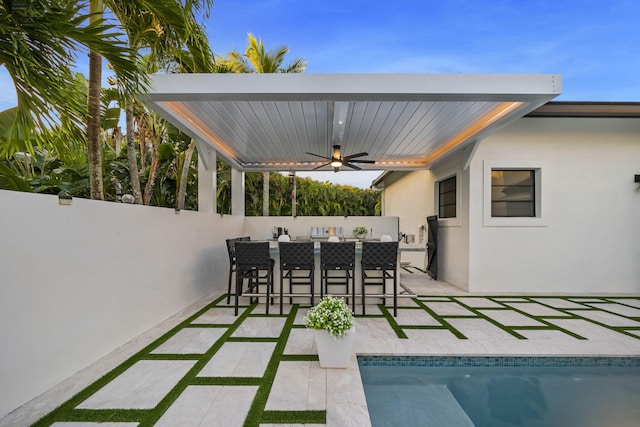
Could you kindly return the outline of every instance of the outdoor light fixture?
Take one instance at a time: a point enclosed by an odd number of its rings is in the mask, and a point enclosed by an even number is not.
[[[636,174],[635,176],[634,174],[634,181],[637,185],[636,191],[640,191],[640,175]]]
[[[60,194],[58,197],[59,199],[59,204],[62,205],[71,205],[72,203],[72,196]]]

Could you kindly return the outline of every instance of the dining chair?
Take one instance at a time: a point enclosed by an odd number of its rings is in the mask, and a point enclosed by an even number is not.
[[[363,315],[365,314],[366,300],[366,286],[382,286],[382,298],[383,304],[386,304],[386,284],[388,280],[393,280],[393,297],[394,317],[397,317],[397,271],[398,249],[398,242],[362,242],[361,270],[362,300]]]
[[[233,274],[236,270],[235,242],[240,241],[251,241],[249,236],[244,237],[240,237],[228,239],[226,240],[227,250],[228,250],[229,264],[228,288],[227,295],[227,306],[230,302],[232,283],[232,278]]]
[[[321,298],[323,298],[325,293],[329,295],[329,286],[344,286],[345,290],[344,294],[348,305],[349,299],[349,287],[351,283],[352,297],[352,307],[355,311],[355,288],[354,284],[355,262],[355,242],[320,242],[321,274]]]
[[[236,270],[235,314],[238,315],[238,305],[239,297],[242,293],[245,279],[248,280],[248,288],[249,293],[258,292],[260,285],[266,285],[266,315],[269,311],[270,299],[272,304],[273,302],[271,295],[273,292],[273,280],[274,260],[270,258],[269,242],[235,241]],[[253,303],[253,297],[250,297],[250,303]]]
[[[279,242],[280,272],[280,314],[283,314],[283,297],[284,281],[287,280],[289,285],[289,299],[291,305],[293,302],[293,286],[309,286],[311,297],[310,301],[312,307],[314,303],[315,260],[314,250],[314,242]]]

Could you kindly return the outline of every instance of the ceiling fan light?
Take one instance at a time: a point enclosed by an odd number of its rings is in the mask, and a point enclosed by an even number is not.
[[[339,160],[333,160],[330,164],[332,167],[337,168],[341,167],[343,165],[341,161]]]

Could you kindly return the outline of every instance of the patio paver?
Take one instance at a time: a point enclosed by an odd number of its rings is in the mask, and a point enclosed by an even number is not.
[[[236,317],[223,298],[211,299],[182,314],[183,322],[166,328],[174,335],[158,340],[159,345],[149,353],[143,351],[130,356],[130,366],[74,406],[64,406],[73,395],[65,387],[33,402],[0,421],[0,426],[29,425],[62,403],[49,419],[55,427],[131,427],[139,424],[149,414],[155,426],[243,425],[248,417],[258,426],[370,426],[366,401],[355,356],[347,370],[319,368],[311,331],[303,327],[306,308],[286,306],[285,315],[263,316],[263,305],[257,308],[248,306],[248,299],[242,301],[241,317]],[[356,317],[355,353],[365,355],[612,355],[640,356],[640,297],[583,296],[549,297],[543,296],[469,295],[438,282],[433,295],[429,293],[431,282],[425,281],[415,286],[421,293],[413,298],[404,298],[395,319],[373,306],[367,317]],[[105,373],[103,369],[95,379],[86,373],[77,379],[87,386]],[[107,411],[122,422],[106,422],[99,410]],[[166,396],[170,396],[165,413],[155,408]],[[112,366],[117,369],[124,359],[113,360]]]

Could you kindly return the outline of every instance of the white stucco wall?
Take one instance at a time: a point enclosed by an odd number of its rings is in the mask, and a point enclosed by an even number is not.
[[[424,240],[420,243],[420,226],[426,225],[426,217],[434,213],[434,195],[433,178],[431,172],[427,170],[418,170],[404,173],[395,173],[396,176],[385,183],[383,214],[387,216],[394,216],[399,218],[399,226],[401,232],[415,235],[415,242],[407,244],[402,242],[399,247],[426,247],[427,234],[425,229],[423,236]],[[401,261],[408,261],[416,267],[423,268],[425,261],[425,252],[401,252]]]
[[[640,293],[640,193],[633,182],[634,174],[640,174],[640,119],[584,118],[524,118],[482,141],[474,156],[469,169],[471,190],[469,219],[470,229],[469,290],[476,292]],[[533,224],[499,224],[488,219],[484,201],[489,196],[486,183],[487,171],[492,165],[540,168],[542,181],[542,217]]]
[[[467,160],[473,150],[473,146],[468,146],[450,159],[435,166],[432,170],[434,182],[432,186],[436,189],[439,181],[456,176],[456,194],[457,198],[455,218],[438,218],[438,279],[449,283],[468,291],[469,279],[469,181],[469,173],[465,168]],[[437,190],[435,189],[434,200],[435,209],[433,213],[438,214],[437,199]]]
[[[58,205],[58,197],[0,190],[0,337],[0,417],[36,396],[197,300],[219,289],[226,289],[228,262],[224,239],[244,233],[244,218],[186,211],[175,214],[175,210],[77,199],[69,206]]]

